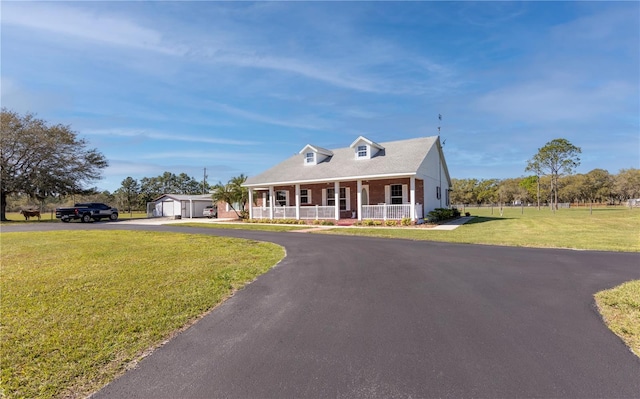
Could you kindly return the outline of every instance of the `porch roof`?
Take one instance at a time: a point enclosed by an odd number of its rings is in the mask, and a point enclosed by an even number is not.
[[[251,177],[242,185],[248,187],[261,187],[271,185],[278,185],[311,182],[340,181],[348,180],[382,178],[415,175],[432,147],[436,145],[438,137],[434,136],[380,143],[384,149],[371,159],[355,159],[352,148],[348,147],[330,150],[334,154],[316,165],[305,166],[300,155],[295,155],[256,176]]]

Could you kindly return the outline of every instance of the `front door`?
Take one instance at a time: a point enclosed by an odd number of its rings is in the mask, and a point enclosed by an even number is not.
[[[368,192],[368,186],[363,186],[361,194],[362,201],[362,205],[369,205]]]

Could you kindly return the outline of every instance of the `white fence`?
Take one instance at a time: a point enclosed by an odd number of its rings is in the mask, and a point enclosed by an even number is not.
[[[331,206],[305,206],[300,208],[300,219],[304,220],[335,219],[335,207]],[[278,206],[273,208],[273,219],[296,219],[296,206]],[[270,209],[265,207],[252,207],[252,217],[255,219],[268,219],[272,218],[270,214]]]
[[[399,220],[405,218],[409,218],[411,214],[411,204],[398,204],[394,205],[388,204],[381,204],[379,205],[362,205],[362,220],[370,219],[393,220]],[[421,204],[416,204],[415,209],[415,215],[417,219],[421,219],[423,216],[422,208]]]
[[[410,217],[411,204],[399,204],[395,205],[387,204],[381,204],[379,205],[362,205],[362,220],[370,219],[387,220],[399,220]],[[252,207],[252,217],[255,219],[296,219],[296,206],[278,206],[273,208],[273,216],[271,216],[269,208],[265,207]],[[331,220],[335,219],[335,206],[301,206],[299,217],[302,220],[321,220],[326,219]],[[423,218],[423,209],[421,204],[415,204],[415,217],[419,219]]]

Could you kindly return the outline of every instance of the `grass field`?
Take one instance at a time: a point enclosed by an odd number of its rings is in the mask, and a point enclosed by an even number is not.
[[[23,215],[18,212],[7,212],[5,217],[9,220],[0,223],[25,223],[60,222],[55,216],[55,212],[45,212],[41,214],[41,219],[39,220],[36,218],[32,218],[28,221],[26,221]],[[119,219],[129,219],[146,218],[147,216],[146,212],[135,212],[131,213],[127,212],[128,213],[119,213]]]
[[[608,327],[622,339],[639,358],[640,356],[640,280],[634,280],[608,290],[602,291],[595,295],[596,302],[599,310],[603,317]]]
[[[286,225],[275,225],[257,224],[235,223],[212,223],[212,224],[193,222],[187,222],[185,223],[180,223],[179,226],[210,228],[239,229],[246,230],[263,231],[282,232],[308,229],[315,226]]]
[[[546,209],[525,208],[523,215],[520,208],[505,208],[501,216],[498,208],[494,208],[492,214],[490,208],[478,208],[467,209],[475,219],[453,231],[438,231],[420,227],[413,227],[401,229],[380,227],[372,228],[347,228],[323,230],[317,233],[370,236],[451,242],[531,247],[544,247],[636,252],[640,252],[640,209],[621,208],[594,209],[592,216],[587,209],[559,209],[555,214]]]
[[[233,291],[267,270],[284,256],[284,250],[274,245],[252,241],[183,234],[117,231],[2,233],[0,280],[0,380],[2,397],[83,397],[112,379],[150,348],[155,346],[229,296]],[[345,228],[329,230],[334,234],[348,234],[456,242],[541,247],[553,247],[640,252],[640,210],[623,208],[590,210],[565,209],[553,214],[548,210],[525,209],[522,216],[519,208],[503,210],[469,209],[477,219],[452,231],[435,231],[419,227],[395,228]],[[632,347],[637,355],[640,351],[640,282],[636,281],[596,294],[596,301],[609,327]],[[187,226],[277,231],[288,231],[312,226],[182,223]]]
[[[2,233],[0,284],[1,299],[0,360],[2,398],[28,398],[83,397],[112,379],[149,348],[157,345],[228,297],[232,292],[266,271],[284,257],[284,249],[273,244],[245,240],[184,234],[122,231],[75,231],[63,232]]]

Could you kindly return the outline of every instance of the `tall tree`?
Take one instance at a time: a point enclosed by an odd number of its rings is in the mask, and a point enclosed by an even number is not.
[[[132,211],[133,205],[137,203],[139,197],[140,191],[140,186],[139,182],[131,177],[126,177],[121,183],[121,188],[115,191],[117,194],[121,194],[124,201],[131,215]]]
[[[537,203],[538,211],[540,208],[540,178],[539,174],[534,176],[528,176],[519,181],[519,186],[525,189],[527,193],[529,198],[535,198]]]
[[[86,187],[89,183],[100,178],[102,169],[109,165],[106,158],[95,149],[88,149],[86,140],[78,138],[68,125],[51,125],[29,113],[21,115],[2,107],[0,119],[0,169],[1,173],[0,190],[0,220],[6,220],[7,195],[18,193],[23,193],[41,201],[50,196],[86,193],[90,191]]]
[[[614,188],[615,194],[619,201],[621,201],[640,198],[640,169],[635,168],[621,169],[615,177]]]
[[[498,198],[498,189],[499,179],[481,179],[475,189],[477,204],[486,203],[494,203]]]
[[[478,179],[452,179],[451,204],[472,204],[477,203],[476,188],[478,184]]]
[[[508,179],[504,179],[499,182],[498,192],[497,192],[500,202],[505,203],[510,203],[517,202],[524,203],[528,198],[528,193],[526,189],[520,185],[522,178],[510,178]]]
[[[601,169],[594,169],[585,175],[583,190],[584,195],[591,203],[596,202],[602,202],[611,200],[613,188],[613,179],[607,170]]]
[[[558,196],[558,181],[559,177],[562,173],[571,174],[576,167],[580,164],[579,154],[581,153],[581,149],[562,137],[551,141],[541,148],[538,149],[538,153],[533,156],[528,162],[525,171],[530,171],[535,172],[539,177],[541,173],[546,173],[551,179],[551,187],[553,195],[552,201],[554,210],[557,210]]]
[[[163,194],[186,194],[193,195],[202,193],[202,184],[197,180],[189,176],[185,173],[179,175],[166,171],[163,174],[156,177],[143,177],[140,182],[141,201],[148,202]]]

